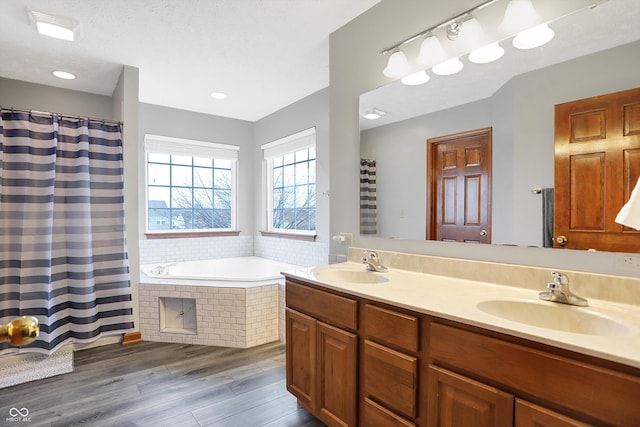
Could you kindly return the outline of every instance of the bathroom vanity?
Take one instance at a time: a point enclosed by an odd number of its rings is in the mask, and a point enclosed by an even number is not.
[[[362,264],[351,262],[286,273],[286,319],[287,387],[301,405],[330,426],[576,426],[591,425],[640,426],[640,306],[591,299],[588,307],[574,307],[538,300],[535,290],[407,271],[391,268],[388,273],[367,272]],[[534,327],[537,316],[546,319]],[[516,314],[508,309],[513,302]]]

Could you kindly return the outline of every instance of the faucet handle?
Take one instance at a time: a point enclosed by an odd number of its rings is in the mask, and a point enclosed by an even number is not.
[[[547,289],[552,290],[561,290],[565,287],[568,286],[568,280],[567,276],[561,273],[555,272],[551,272],[552,278],[552,282],[547,283]],[[563,283],[563,279],[564,277],[565,281]]]

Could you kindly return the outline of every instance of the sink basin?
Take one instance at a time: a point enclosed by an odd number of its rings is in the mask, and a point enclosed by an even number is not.
[[[611,336],[630,335],[630,330],[625,325],[603,315],[588,310],[584,308],[555,303],[543,303],[513,300],[490,300],[478,303],[477,308],[485,313],[508,320],[533,326],[566,332],[591,335]]]
[[[324,280],[334,282],[347,283],[354,283],[371,284],[387,282],[389,278],[377,272],[367,271],[363,265],[361,269],[331,266],[324,266],[322,267],[316,267],[311,270],[311,273],[320,280]]]

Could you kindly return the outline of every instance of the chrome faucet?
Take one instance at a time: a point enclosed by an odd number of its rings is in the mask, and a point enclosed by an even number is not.
[[[552,272],[553,281],[546,284],[548,290],[539,293],[539,298],[543,300],[578,306],[587,306],[588,304],[587,300],[572,293],[569,287],[569,281],[567,276],[561,273]]]
[[[385,272],[389,269],[381,264],[380,263],[378,254],[374,251],[369,251],[365,250],[362,258],[361,259],[362,263],[365,264],[366,270],[370,271],[379,272]]]

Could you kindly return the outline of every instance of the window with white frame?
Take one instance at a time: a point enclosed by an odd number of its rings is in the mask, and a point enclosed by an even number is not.
[[[231,145],[212,143],[153,135],[145,135],[146,170],[146,199],[147,231],[154,232],[184,230],[234,230],[236,226],[236,169],[239,147]]]
[[[316,152],[315,148],[316,138],[315,128],[311,128],[282,139],[262,145],[263,153],[266,167],[267,199],[267,227],[269,231],[298,232],[312,234],[316,228]]]

